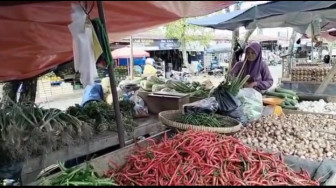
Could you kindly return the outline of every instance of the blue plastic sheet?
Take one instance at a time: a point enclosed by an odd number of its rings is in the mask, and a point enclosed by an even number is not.
[[[102,86],[100,84],[97,84],[93,85],[89,85],[85,87],[84,94],[83,94],[81,106],[84,106],[87,102],[94,101],[100,101],[104,99],[104,96]]]

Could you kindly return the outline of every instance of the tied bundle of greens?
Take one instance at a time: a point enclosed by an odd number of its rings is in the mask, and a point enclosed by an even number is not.
[[[110,178],[100,178],[94,170],[94,169],[91,164],[87,164],[84,166],[77,166],[70,168],[65,168],[63,164],[59,162],[59,167],[60,167],[62,171],[60,175],[54,178],[46,179],[46,178],[42,181],[40,185],[45,186],[119,186]]]
[[[242,75],[245,65],[247,61],[248,60],[245,60],[241,69],[236,77],[234,77],[227,73],[226,80],[221,83],[219,88],[223,88],[224,89],[230,93],[235,96],[239,93],[239,91],[244,85],[248,80],[250,77],[250,75],[246,75],[244,78]]]
[[[0,138],[0,150],[1,152],[0,163],[19,161],[29,158],[34,157],[54,151],[62,147],[80,143],[92,137],[92,130],[90,126],[84,122],[81,121],[76,118],[57,109],[44,109],[30,103],[22,104],[17,104],[12,101],[12,105],[7,106],[0,110],[0,129],[1,133]]]
[[[115,118],[115,113],[113,107],[107,103],[103,101],[95,102],[97,101],[93,101],[88,103],[83,107],[82,107],[77,104],[68,108],[66,112],[71,115],[76,117],[80,120],[87,122],[91,125],[97,134],[106,131],[112,131],[116,132],[117,128]],[[120,106],[122,115],[123,124],[125,128],[125,130],[129,132],[133,131],[133,130],[136,125],[133,120],[134,108],[135,104],[130,101],[122,102]]]

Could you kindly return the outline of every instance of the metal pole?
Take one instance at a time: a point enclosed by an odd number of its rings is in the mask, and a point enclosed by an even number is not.
[[[113,65],[112,61],[111,63],[108,67],[108,71],[112,93],[113,99],[113,105],[115,113],[116,121],[117,126],[119,143],[121,148],[124,147],[125,147],[125,141],[124,128],[121,119],[121,115],[119,105],[118,96],[115,81],[113,66]],[[104,10],[103,6],[102,1],[97,1],[99,16],[100,19],[106,31],[106,33],[108,33],[105,21]],[[110,56],[110,59],[112,59],[112,57],[111,53],[109,53],[104,55],[109,56]],[[104,51],[106,51],[111,52],[110,47],[110,45],[108,45],[108,49]],[[109,41],[108,37],[107,35],[107,40]]]
[[[133,39],[131,35],[130,40],[130,52],[131,50],[130,59],[130,75],[132,81],[134,79],[133,68],[134,70],[134,65],[133,50]]]

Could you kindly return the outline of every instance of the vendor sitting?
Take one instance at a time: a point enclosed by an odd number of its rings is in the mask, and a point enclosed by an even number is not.
[[[145,62],[147,64],[144,66],[144,70],[143,75],[146,76],[155,76],[157,72],[157,70],[158,69],[154,68],[154,59],[151,58],[147,58]]]
[[[254,42],[247,46],[245,50],[245,61],[239,62],[234,66],[231,73],[235,76],[237,76],[242,68],[243,66],[242,77],[245,77],[246,75],[250,75],[250,78],[245,85],[246,88],[253,88],[260,92],[264,91],[270,88],[273,84],[273,79],[270,73],[268,66],[262,59],[262,48],[260,44],[256,42]],[[246,61],[245,66],[244,63]]]

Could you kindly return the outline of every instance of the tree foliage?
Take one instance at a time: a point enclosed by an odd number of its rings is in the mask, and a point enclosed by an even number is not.
[[[185,41],[186,43],[193,42],[199,42],[202,46],[207,46],[213,38],[214,36],[214,32],[212,29],[208,29],[206,28],[193,25],[186,23],[186,19],[181,19],[179,20],[166,25],[165,28],[165,33],[167,38],[176,39],[180,41]]]

